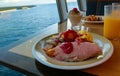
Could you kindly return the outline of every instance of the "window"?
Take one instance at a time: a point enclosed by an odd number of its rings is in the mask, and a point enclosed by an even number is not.
[[[37,1],[33,0],[27,0],[23,1],[25,0],[1,0],[0,3],[0,8],[1,6],[0,11],[0,48],[12,44],[12,43],[24,38],[32,34],[42,30],[43,29],[55,23],[59,22],[59,17],[57,9],[56,1],[54,0],[35,0]],[[25,75],[0,65],[0,69],[3,69],[0,71],[1,73],[0,75],[5,75],[10,76],[8,75],[14,76],[18,76],[18,75],[22,76],[26,76]],[[34,6],[28,6],[30,5],[36,5]],[[21,6],[25,6],[26,7],[21,7]],[[28,1],[26,2],[24,1]],[[27,8],[26,6],[27,4]],[[2,51],[4,51],[3,49]]]
[[[69,11],[74,8],[78,8],[77,0],[65,0],[67,1],[68,11]]]
[[[11,0],[14,2],[12,2],[8,0],[4,0],[6,1],[2,3],[6,3],[4,4],[0,5],[2,6],[6,6],[4,5],[7,4],[8,7],[13,6],[13,7],[16,6],[16,9],[18,10],[10,11],[0,11],[1,15],[0,13],[0,30],[1,28],[0,33],[0,47],[3,47],[8,45],[16,41],[28,36],[45,28],[55,23],[59,22],[59,18],[56,2],[55,0],[45,0],[41,2],[41,0],[39,0],[35,1],[29,0],[33,2],[30,2],[28,0],[27,4],[22,5],[24,4],[22,3],[27,3],[22,0]],[[28,6],[30,8],[28,9],[27,10],[25,6],[22,10],[21,8],[23,8],[18,6],[21,6],[28,5],[29,2],[30,4],[31,5],[32,5],[31,3],[36,4],[36,3],[38,4],[32,7]],[[15,5],[16,4],[17,4],[19,5]],[[3,10],[5,9],[4,7]],[[9,5],[11,6],[8,6]]]

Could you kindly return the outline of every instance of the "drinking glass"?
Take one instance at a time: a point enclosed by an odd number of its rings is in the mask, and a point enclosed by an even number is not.
[[[84,25],[85,23],[86,11],[87,10],[83,10],[82,12],[81,10],[82,16],[81,20],[80,25]]]
[[[114,5],[116,4],[112,5],[105,5],[104,8],[104,34],[103,32],[104,37],[105,37],[111,40],[120,40],[120,5]]]
[[[90,28],[86,26],[74,26],[73,25],[72,30],[78,31],[82,30],[86,30],[88,33],[90,30]]]
[[[75,26],[79,25],[79,24],[81,21],[82,17],[82,13],[80,11],[81,14],[80,15],[76,14],[68,14],[68,18],[70,22],[72,27]]]

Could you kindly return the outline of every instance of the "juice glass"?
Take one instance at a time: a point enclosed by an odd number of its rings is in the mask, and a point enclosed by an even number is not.
[[[111,5],[105,5],[104,8],[104,31],[103,35],[107,38],[112,40],[116,39],[120,39],[120,5],[113,5],[115,6]]]

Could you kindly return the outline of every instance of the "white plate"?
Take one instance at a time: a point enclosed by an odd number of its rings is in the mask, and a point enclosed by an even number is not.
[[[94,37],[94,41],[102,48],[103,54],[103,55],[89,59],[84,61],[78,62],[63,62],[55,60],[47,56],[46,55],[42,49],[43,45],[44,47],[45,40],[49,38],[51,36],[48,36],[44,38],[41,39],[34,44],[32,48],[32,53],[35,58],[36,59],[41,63],[44,65],[54,68],[68,70],[69,70],[84,69],[96,66],[103,63],[104,62],[108,60],[111,56],[113,52],[113,46],[110,41],[103,37],[99,35],[92,33]]]
[[[102,16],[96,16],[98,17],[102,17],[102,21],[90,21],[84,20],[85,23],[93,23],[97,24],[104,23],[104,17]]]

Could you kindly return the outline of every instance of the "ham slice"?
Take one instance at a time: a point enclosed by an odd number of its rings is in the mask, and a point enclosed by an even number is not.
[[[61,46],[65,43],[63,43],[55,47],[55,51],[54,56],[55,54],[55,59],[62,61],[69,61],[67,62],[71,61],[69,62],[78,61],[82,61],[87,59],[91,57],[97,56],[101,54],[102,54],[102,50],[96,43],[86,42],[82,42],[79,44],[76,42],[71,42],[73,45],[73,51],[71,53],[67,54],[64,52],[62,48],[59,47]]]

